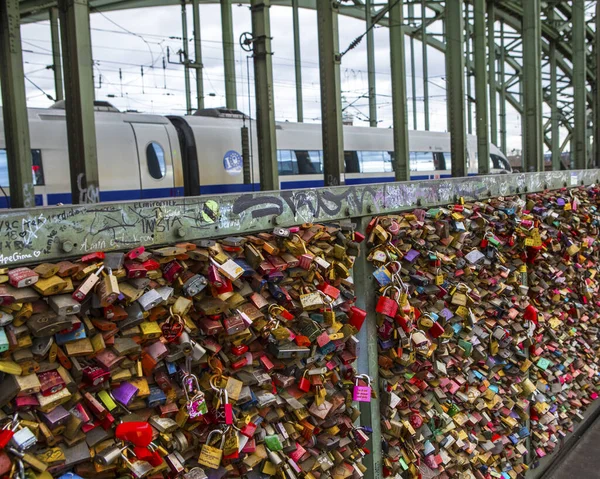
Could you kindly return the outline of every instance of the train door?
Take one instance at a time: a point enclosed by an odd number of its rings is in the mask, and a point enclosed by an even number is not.
[[[134,133],[138,152],[141,193],[141,198],[155,198],[176,196],[175,192],[172,149],[178,145],[171,145],[165,124],[147,123],[135,123],[131,122]]]

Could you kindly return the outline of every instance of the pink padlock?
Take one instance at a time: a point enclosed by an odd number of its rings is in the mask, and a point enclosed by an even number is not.
[[[362,402],[371,402],[371,390],[372,392],[371,383],[371,378],[367,375],[362,374],[355,376],[355,385],[353,391],[353,401]],[[367,386],[359,386],[359,379],[362,379],[367,382]]]

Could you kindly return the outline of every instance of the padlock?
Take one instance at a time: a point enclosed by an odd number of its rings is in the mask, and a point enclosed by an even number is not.
[[[400,296],[400,292],[399,288],[395,287],[388,286],[383,293],[379,298],[375,309],[377,313],[382,314],[389,317],[395,317],[398,310],[398,302],[390,297],[386,296],[391,291],[396,291]]]
[[[223,455],[223,448],[225,441],[225,435],[223,431],[219,430],[214,430],[209,433],[205,444],[202,446],[198,460],[199,464],[210,469],[219,469]],[[215,447],[209,445],[211,438],[214,434],[220,434],[222,438],[221,443],[219,448]]]
[[[198,378],[194,375],[191,374],[184,376],[182,385],[186,399],[187,416],[193,419],[197,417],[208,413],[208,407],[204,395],[201,390],[198,382]],[[192,397],[188,394],[192,392]]]
[[[73,298],[81,303],[89,294],[100,279],[100,275],[104,267],[105,266],[101,266],[98,270],[90,274],[79,286],[73,293],[72,296]]]
[[[364,402],[371,402],[371,394],[372,390],[371,385],[371,378],[367,375],[361,374],[355,376],[355,382],[353,390],[353,401]],[[361,379],[367,382],[367,386],[363,386],[359,385],[359,380]]]
[[[22,267],[10,270],[8,274],[9,278],[9,282],[13,287],[18,288],[22,288],[34,285],[39,279],[39,275],[34,271],[29,268],[25,267]]]

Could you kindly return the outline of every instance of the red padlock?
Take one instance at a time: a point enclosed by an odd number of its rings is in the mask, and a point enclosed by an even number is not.
[[[428,330],[428,332],[432,338],[436,339],[442,335],[445,331],[443,327],[438,322],[434,322],[433,326]]]
[[[115,437],[118,439],[128,441],[135,445],[133,446],[146,447],[151,443],[153,434],[151,425],[146,422],[125,422],[117,425],[115,432]]]
[[[328,296],[335,300],[339,297],[340,293],[339,289],[326,282],[323,283],[317,286],[318,291],[319,290]]]
[[[349,319],[348,323],[353,326],[359,331],[362,327],[367,315],[366,311],[359,308],[355,306],[352,306],[349,311]]]
[[[299,382],[298,387],[301,391],[308,392],[310,391],[311,385],[310,381],[308,380],[306,376],[308,372],[308,371],[309,370],[305,371],[302,377]]]
[[[250,422],[240,429],[240,433],[249,438],[252,438],[257,428],[257,425],[252,422]]]
[[[149,462],[153,467],[157,467],[161,465],[163,461],[163,459],[157,451],[153,451],[145,447],[136,446],[132,449],[134,454],[138,460]]]
[[[395,317],[399,307],[398,302],[390,297],[386,296],[387,292],[391,289],[398,291],[398,289],[394,287],[387,287],[379,298],[376,307],[376,312],[383,315],[391,317]]]

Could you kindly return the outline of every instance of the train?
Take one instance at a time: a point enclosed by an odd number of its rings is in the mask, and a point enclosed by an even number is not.
[[[260,191],[256,123],[240,111],[221,108],[207,108],[187,116],[149,114],[134,112],[122,112],[107,102],[96,102],[95,117],[100,191],[99,201],[116,201]],[[29,108],[28,113],[36,205],[68,204],[72,202],[68,155],[65,107],[62,101],[48,108]],[[280,189],[313,188],[323,186],[321,128],[319,124],[278,122],[276,127]],[[344,126],[344,156],[345,170],[342,176],[342,184],[351,185],[394,181],[392,166],[393,144],[392,129]],[[427,131],[409,131],[411,180],[446,178],[451,176],[450,134]],[[0,107],[0,207],[10,207],[10,200],[5,135]],[[505,156],[495,145],[491,145],[490,165],[492,173],[511,173],[511,167]],[[477,150],[476,137],[469,135],[467,141],[469,175],[477,175]]]

